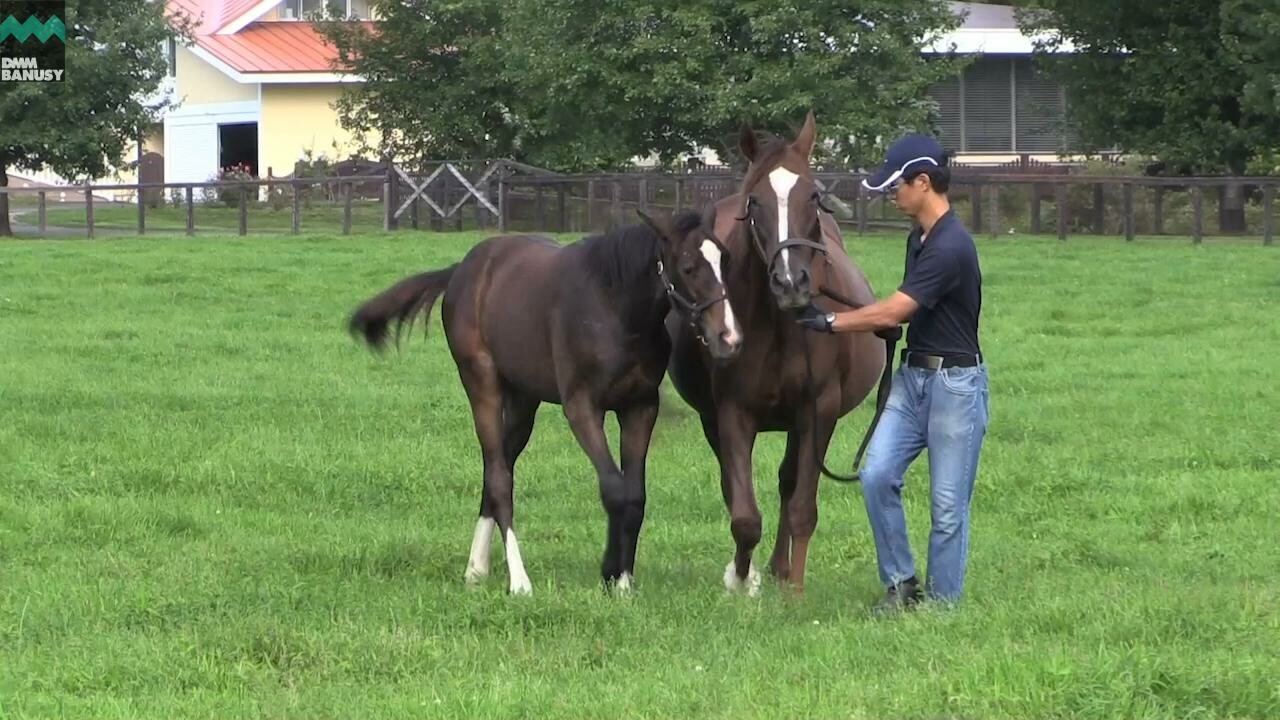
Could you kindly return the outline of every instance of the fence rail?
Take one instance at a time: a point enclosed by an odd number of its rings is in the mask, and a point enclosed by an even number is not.
[[[740,173],[714,171],[559,174],[506,160],[426,163],[413,168],[385,163],[352,175],[195,182],[0,188],[13,201],[21,226],[39,235],[76,230],[92,239],[96,229],[143,234],[155,229],[178,230],[194,236],[198,218],[209,228],[238,233],[284,231],[296,234],[317,221],[327,230],[393,231],[405,227],[437,230],[494,229],[501,231],[587,233],[635,221],[634,209],[675,211],[704,206],[736,191]],[[1276,232],[1275,203],[1280,177],[1186,177],[1092,176],[1045,172],[1002,173],[957,167],[952,179],[951,200],[976,235],[1022,234],[1055,235],[1062,240],[1076,234],[1111,235],[1132,240],[1138,235],[1182,235],[1200,243],[1206,235],[1258,237],[1273,245]],[[827,194],[839,199],[849,211],[840,221],[861,233],[876,229],[903,229],[907,225],[882,195],[864,190],[861,173],[820,171],[814,175]],[[107,203],[95,196],[111,191],[133,191],[137,200],[126,204]],[[67,211],[65,202],[50,202],[50,195],[84,206]],[[52,213],[65,221],[51,224]],[[24,219],[34,213],[35,224]]]

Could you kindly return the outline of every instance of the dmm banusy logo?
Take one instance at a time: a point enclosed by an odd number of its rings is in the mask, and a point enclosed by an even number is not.
[[[0,0],[0,82],[61,82],[64,78],[67,32],[65,8],[65,0]]]

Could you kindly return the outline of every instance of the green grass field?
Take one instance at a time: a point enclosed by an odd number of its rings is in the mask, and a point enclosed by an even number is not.
[[[11,241],[0,246],[0,717],[595,718],[1273,718],[1280,714],[1280,445],[1280,254],[1273,248],[1095,240],[980,239],[985,285],[983,339],[992,370],[992,424],[979,471],[967,601],[960,608],[877,621],[866,612],[878,596],[873,549],[858,489],[824,481],[805,599],[791,599],[768,584],[761,599],[725,595],[720,576],[733,548],[714,463],[689,410],[670,393],[653,444],[636,595],[623,599],[604,597],[596,584],[604,527],[594,476],[556,408],[546,406],[517,476],[517,524],[535,596],[508,598],[500,544],[488,585],[469,591],[461,580],[478,505],[481,472],[470,417],[436,317],[401,353],[376,358],[345,335],[345,317],[356,304],[402,276],[457,259],[478,236],[403,233],[389,236]],[[903,268],[899,236],[847,240],[881,294],[893,288]],[[755,464],[769,550],[777,512],[775,474],[784,438],[771,434],[758,443]],[[906,502],[921,570],[927,522],[927,473],[922,459],[909,474]],[[829,463],[845,470],[870,414],[865,407],[843,422]]]

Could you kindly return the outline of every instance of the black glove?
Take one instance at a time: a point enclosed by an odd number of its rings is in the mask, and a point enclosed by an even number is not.
[[[890,328],[879,330],[874,333],[876,336],[887,341],[896,342],[902,338],[902,331],[900,326],[896,325]]]
[[[812,304],[809,304],[798,312],[796,319],[798,323],[808,328],[818,331],[830,333],[833,332],[833,325],[835,318],[835,314],[821,310]]]

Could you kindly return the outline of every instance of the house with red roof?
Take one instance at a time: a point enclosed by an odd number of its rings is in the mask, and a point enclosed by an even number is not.
[[[215,177],[221,168],[246,165],[255,176],[292,174],[296,162],[309,152],[336,160],[348,158],[354,148],[350,134],[340,126],[334,104],[345,85],[358,79],[334,69],[336,51],[309,20],[332,3],[321,0],[165,0],[168,13],[188,16],[194,25],[194,42],[171,44],[168,53],[171,91],[177,105],[165,114],[159,136],[148,141],[149,148],[163,155],[164,182],[203,182]],[[368,0],[338,0],[344,16],[355,22],[372,20]]]

